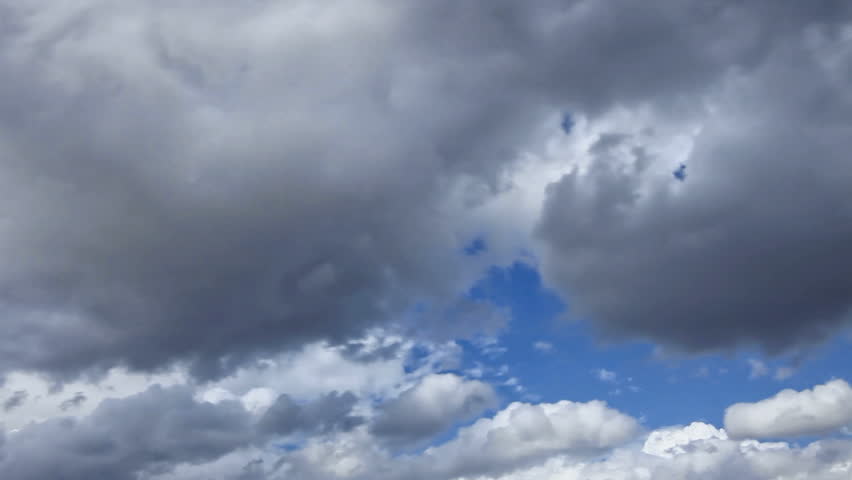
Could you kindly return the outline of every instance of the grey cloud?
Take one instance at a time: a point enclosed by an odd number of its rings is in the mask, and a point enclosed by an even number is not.
[[[61,402],[60,409],[64,411],[78,407],[84,403],[87,399],[86,395],[81,392],[76,392],[73,396]]]
[[[21,406],[28,396],[28,392],[24,390],[18,390],[11,393],[8,397],[3,403],[3,407],[4,411],[9,411]]]
[[[497,406],[497,395],[488,384],[475,380],[468,380],[453,374],[434,374],[426,377],[416,385],[405,391],[398,397],[381,406],[376,419],[371,427],[372,432],[395,445],[409,445],[424,441],[449,428],[456,423],[477,417],[486,410]]]
[[[674,350],[695,352],[730,349],[743,345],[755,345],[770,353],[805,350],[850,324],[852,309],[852,256],[852,165],[847,157],[852,145],[847,130],[852,123],[852,104],[845,79],[852,64],[852,50],[830,29],[816,29],[780,38],[771,55],[749,74],[736,77],[714,94],[701,97],[713,108],[681,119],[659,114],[659,122],[695,122],[703,127],[688,158],[690,177],[681,183],[651,167],[663,163],[667,171],[675,161],[646,151],[643,159],[626,147],[648,142],[642,135],[625,139],[621,150],[589,153],[593,163],[586,172],[571,172],[550,187],[538,234],[545,244],[542,267],[548,283],[558,288],[570,305],[572,315],[592,321],[608,338],[641,338],[661,343]]]
[[[55,418],[26,427],[8,436],[0,463],[0,477],[19,480],[53,478],[76,479],[107,478],[119,480],[140,478],[136,474],[164,472],[181,462],[196,463],[212,460],[237,448],[248,445],[256,439],[251,416],[236,402],[215,404],[195,402],[190,389],[183,387],[163,388],[156,386],[129,398],[104,400],[90,416],[77,420],[69,418]]]
[[[260,431],[270,434],[285,435],[295,433],[327,433],[335,431],[348,431],[364,423],[364,418],[353,414],[352,410],[357,400],[354,394],[350,392],[339,393],[332,392],[306,404],[298,404],[292,398],[285,394],[280,395],[264,414],[258,424]]]
[[[0,32],[0,219],[0,245],[5,263],[0,279],[0,316],[3,320],[0,360],[3,369],[40,370],[59,378],[118,365],[151,371],[176,361],[190,362],[197,378],[218,377],[257,355],[322,339],[342,344],[373,326],[389,322],[419,302],[451,305],[479,273],[457,254],[464,242],[457,237],[468,208],[499,190],[501,174],[532,137],[540,118],[564,107],[592,116],[613,107],[655,103],[674,109],[734,70],[747,73],[794,33],[819,22],[831,26],[847,19],[849,3],[660,1],[656,2],[470,1],[395,2],[378,0],[355,6],[345,2],[328,7],[320,18],[283,4],[257,2],[248,7],[226,2],[154,4],[145,1],[21,4],[4,4]],[[827,291],[822,314],[833,317],[840,306]],[[620,313],[594,311],[610,324],[621,322]],[[447,203],[464,183],[466,204]],[[709,342],[721,343],[721,328],[708,334]],[[818,286],[836,292],[842,287],[824,282]],[[741,338],[759,333],[746,327]]]

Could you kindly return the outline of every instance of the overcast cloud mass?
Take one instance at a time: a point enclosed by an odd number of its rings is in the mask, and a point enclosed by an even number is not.
[[[102,1],[0,0],[0,478],[7,479],[526,479],[848,479],[852,474],[852,370],[796,378],[809,359],[852,336],[852,2],[777,0],[468,0]],[[751,382],[777,382],[684,418],[649,424],[643,410],[617,398],[655,390],[620,372],[617,360],[584,366],[582,349],[523,332],[538,319],[537,288],[564,304],[558,328],[581,328],[591,344],[645,344],[661,356],[754,355]],[[513,369],[560,358],[573,353],[575,362],[536,370],[561,393],[536,394]],[[488,290],[487,280],[518,264],[534,271],[542,285]],[[699,376],[718,382],[729,370],[705,368]],[[659,393],[658,410],[670,402],[702,404]],[[605,382],[610,402],[584,388]],[[513,356],[522,340],[531,353],[520,362]],[[612,374],[608,383],[587,375],[590,370]]]

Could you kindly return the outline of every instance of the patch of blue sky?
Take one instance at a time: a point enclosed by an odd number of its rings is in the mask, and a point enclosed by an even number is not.
[[[672,173],[673,177],[677,180],[682,182],[685,181],[686,177],[687,177],[686,168],[687,168],[685,164],[680,164],[678,168],[675,169]]]
[[[734,403],[759,400],[773,395],[783,388],[806,389],[835,377],[850,379],[852,360],[849,337],[836,339],[809,354],[798,365],[791,365],[787,358],[766,359],[759,352],[745,351],[735,354],[684,355],[661,358],[651,343],[637,342],[603,344],[596,340],[587,322],[570,322],[563,320],[568,307],[558,296],[544,287],[537,271],[530,265],[517,263],[505,268],[494,268],[469,292],[472,298],[489,301],[510,311],[512,319],[508,328],[493,342],[459,341],[464,351],[463,363],[459,370],[470,376],[477,376],[497,387],[505,404],[515,400],[552,402],[564,399],[575,401],[606,399],[610,405],[645,421],[647,428],[689,423],[699,419],[722,427],[725,408]],[[758,359],[766,365],[766,374],[754,378],[749,359]],[[552,344],[551,350],[536,348],[537,341]],[[495,347],[504,349],[494,355]],[[611,372],[601,376],[601,369]]]
[[[564,113],[562,117],[560,122],[560,126],[562,130],[566,135],[571,133],[575,124],[573,117],[568,113]]]
[[[487,244],[483,236],[476,236],[467,244],[463,248],[463,254],[470,256],[474,256],[487,251]]]

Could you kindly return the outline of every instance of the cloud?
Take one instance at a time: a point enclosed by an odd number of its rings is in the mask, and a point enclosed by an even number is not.
[[[478,380],[468,380],[453,374],[434,374],[425,377],[416,385],[402,393],[396,398],[381,406],[371,429],[376,435],[396,444],[407,444],[421,442],[449,428],[458,422],[469,420],[478,416],[484,411],[497,405],[497,396],[491,386]]]
[[[74,408],[78,407],[87,400],[86,395],[81,392],[76,392],[73,396],[61,402],[59,409],[65,411]]]
[[[87,418],[56,418],[27,426],[9,435],[0,447],[0,473],[5,478],[46,478],[61,474],[72,480],[103,473],[117,479],[138,477],[153,480],[197,480],[206,478],[282,480],[286,478],[319,479],[377,480],[477,478],[483,480],[645,480],[658,477],[692,480],[811,478],[819,480],[844,480],[852,470],[852,442],[845,440],[819,440],[803,446],[734,439],[729,425],[723,430],[702,422],[656,429],[643,436],[638,421],[599,402],[513,403],[497,413],[458,430],[449,440],[422,450],[399,455],[364,424],[348,427],[337,420],[351,416],[352,394],[325,394],[297,404],[287,397],[278,400],[278,405],[254,416],[237,401],[222,398],[215,403],[199,401],[188,386],[156,387],[123,399],[104,400]],[[278,433],[313,429],[313,433],[284,448],[274,440]],[[266,421],[285,428],[265,429]]]
[[[198,463],[215,459],[233,450],[247,445],[255,439],[251,416],[238,403],[228,402],[215,405],[193,401],[191,389],[184,387],[163,388],[155,386],[142,393],[120,400],[112,399],[103,401],[91,415],[79,420],[66,417],[29,425],[10,435],[3,446],[0,461],[0,476],[11,479],[64,478],[71,480],[104,477],[120,480],[137,478],[137,473],[164,471],[181,462]]]
[[[348,431],[365,422],[363,417],[352,414],[352,410],[357,400],[356,396],[350,392],[339,393],[332,392],[304,405],[297,404],[286,394],[280,395],[277,399],[265,412],[259,422],[259,427],[263,432],[280,435],[285,435],[298,432],[311,433],[326,433],[338,430]]]
[[[643,444],[642,452],[664,458],[672,458],[680,454],[686,453],[692,443],[700,440],[715,439],[727,440],[728,436],[725,431],[703,422],[694,422],[684,427],[674,427],[656,430],[650,433]]]
[[[841,79],[852,60],[849,44],[832,34],[834,27],[811,15],[826,11],[810,11],[783,29],[764,24],[774,38],[760,59],[707,91],[691,90],[687,106],[672,112],[659,97],[649,98],[649,110],[625,112],[609,121],[612,132],[620,135],[604,138],[607,148],[589,147],[562,177],[550,185],[537,234],[543,243],[541,266],[546,283],[557,289],[571,306],[571,316],[589,321],[607,340],[641,339],[658,343],[675,352],[729,351],[741,347],[757,347],[768,353],[803,352],[852,324],[852,298],[849,294],[852,275],[852,207],[847,200],[852,168],[845,154],[852,146],[849,136],[839,132],[852,122],[852,107]],[[673,161],[688,161],[690,176],[687,182],[671,182],[670,166]],[[847,6],[837,11],[842,22],[849,22]],[[789,4],[778,1],[776,13],[788,12]],[[805,173],[803,165],[820,165],[813,172]],[[827,98],[843,98],[836,103],[823,101]]]
[[[29,395],[27,391],[23,390],[16,390],[9,395],[3,403],[3,410],[7,412],[16,408],[22,405]]]
[[[533,343],[533,348],[538,351],[544,353],[548,353],[552,351],[554,347],[552,343],[544,341],[537,341]]]
[[[489,229],[513,231],[514,225],[482,224],[473,211],[517,186],[510,177],[524,153],[538,145],[541,122],[569,110],[577,123],[638,106],[674,112],[720,89],[734,74],[758,85],[782,77],[770,90],[790,107],[755,135],[796,141],[800,150],[773,143],[702,142],[728,149],[717,153],[698,147],[696,156],[737,158],[745,167],[693,159],[690,178],[712,183],[719,176],[701,171],[710,162],[732,177],[713,185],[750,186],[748,195],[711,196],[695,180],[683,184],[692,194],[635,217],[633,234],[614,234],[633,247],[612,249],[612,241],[591,242],[608,260],[578,286],[574,255],[585,248],[558,232],[557,223],[582,236],[596,237],[581,220],[591,214],[602,229],[610,228],[614,219],[590,210],[565,220],[560,206],[573,200],[569,178],[552,189],[541,235],[555,253],[548,278],[600,324],[693,347],[684,337],[694,328],[654,328],[689,317],[698,325],[720,324],[719,332],[694,336],[709,346],[752,339],[767,330],[760,319],[817,319],[815,333],[801,337],[819,339],[845,308],[841,250],[821,248],[820,239],[848,245],[843,208],[824,209],[844,182],[839,160],[826,153],[846,151],[844,140],[814,126],[843,120],[843,102],[834,102],[815,119],[806,100],[831,97],[829,65],[794,50],[814,67],[776,72],[803,32],[822,32],[848,16],[848,6],[800,6],[788,2],[712,3],[665,0],[650,7],[620,0],[605,5],[588,2],[438,1],[415,5],[376,0],[357,5],[341,0],[320,8],[308,1],[237,8],[227,1],[198,4],[103,3],[91,2],[3,6],[0,163],[2,276],[0,302],[5,334],[0,342],[0,363],[5,370],[41,371],[66,380],[83,372],[120,367],[151,372],[179,362],[190,364],[197,379],[218,379],[261,356],[321,340],[341,345],[373,328],[401,321],[417,305],[432,304],[441,314],[415,325],[421,331],[445,332],[453,323],[452,307],[490,263],[512,261],[530,239],[502,246],[488,237]],[[801,242],[783,234],[780,221],[751,214],[790,211],[772,195],[793,167],[787,161],[771,169],[756,160],[780,152],[785,160],[810,151],[835,175],[802,177],[797,183],[821,194],[804,196],[815,224],[833,226]],[[780,259],[809,258],[809,263],[756,289],[763,277],[745,274],[704,252],[726,251],[726,238],[745,259],[772,238]],[[731,234],[703,243],[705,248],[647,256],[645,239],[700,227],[702,218],[727,218]],[[769,291],[798,302],[783,315],[748,307],[767,304],[759,299],[733,301],[733,292]],[[611,181],[597,168],[587,184],[608,183],[616,192],[600,187],[599,206],[628,194],[632,181]],[[727,266],[739,283],[720,293],[702,264]],[[641,266],[625,270],[611,262],[632,255],[668,265],[661,273]],[[490,248],[471,258],[459,253],[473,235],[481,233]],[[772,328],[779,346],[803,333],[800,328]],[[601,286],[626,293],[620,303],[602,302]],[[796,278],[813,278],[812,289],[796,297]],[[778,132],[794,118],[808,119],[810,127]],[[790,254],[800,245],[814,245],[812,255]],[[623,329],[624,311],[640,318]],[[631,288],[637,278],[660,287]],[[788,95],[811,85],[814,95]],[[732,215],[729,205],[752,205]],[[696,309],[697,296],[714,300]]]
[[[444,444],[427,449],[417,463],[426,478],[442,478],[473,477],[510,471],[528,463],[542,460],[559,452],[572,452],[580,456],[596,454],[632,439],[639,432],[639,425],[633,418],[608,407],[603,401],[580,403],[562,401],[555,403],[528,404],[514,402],[491,418],[480,419],[472,425],[459,430],[456,438]]]
[[[786,389],[772,397],[753,403],[738,403],[728,407],[725,413],[725,428],[733,438],[756,438],[789,437],[820,434],[837,430],[852,423],[852,388],[845,380],[837,379],[807,390],[797,391]]]
[[[815,442],[803,447],[794,446],[784,443],[763,443],[752,440],[740,441],[728,439],[711,425],[694,423],[686,427],[673,427],[650,433],[679,438],[678,447],[662,456],[641,451],[634,445],[620,448],[604,458],[596,461],[577,461],[569,456],[555,456],[534,466],[505,475],[484,477],[483,480],[647,480],[653,478],[667,478],[689,480],[722,480],[732,478],[756,480],[773,480],[781,478],[804,478],[820,480],[839,480],[847,478],[852,471],[852,442],[824,440]]]

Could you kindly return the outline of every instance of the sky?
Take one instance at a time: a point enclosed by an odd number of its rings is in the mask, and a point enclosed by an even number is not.
[[[852,73],[852,3],[839,0],[652,0],[454,0],[206,1],[0,0],[0,406],[0,479],[233,480],[722,480],[852,479]]]

